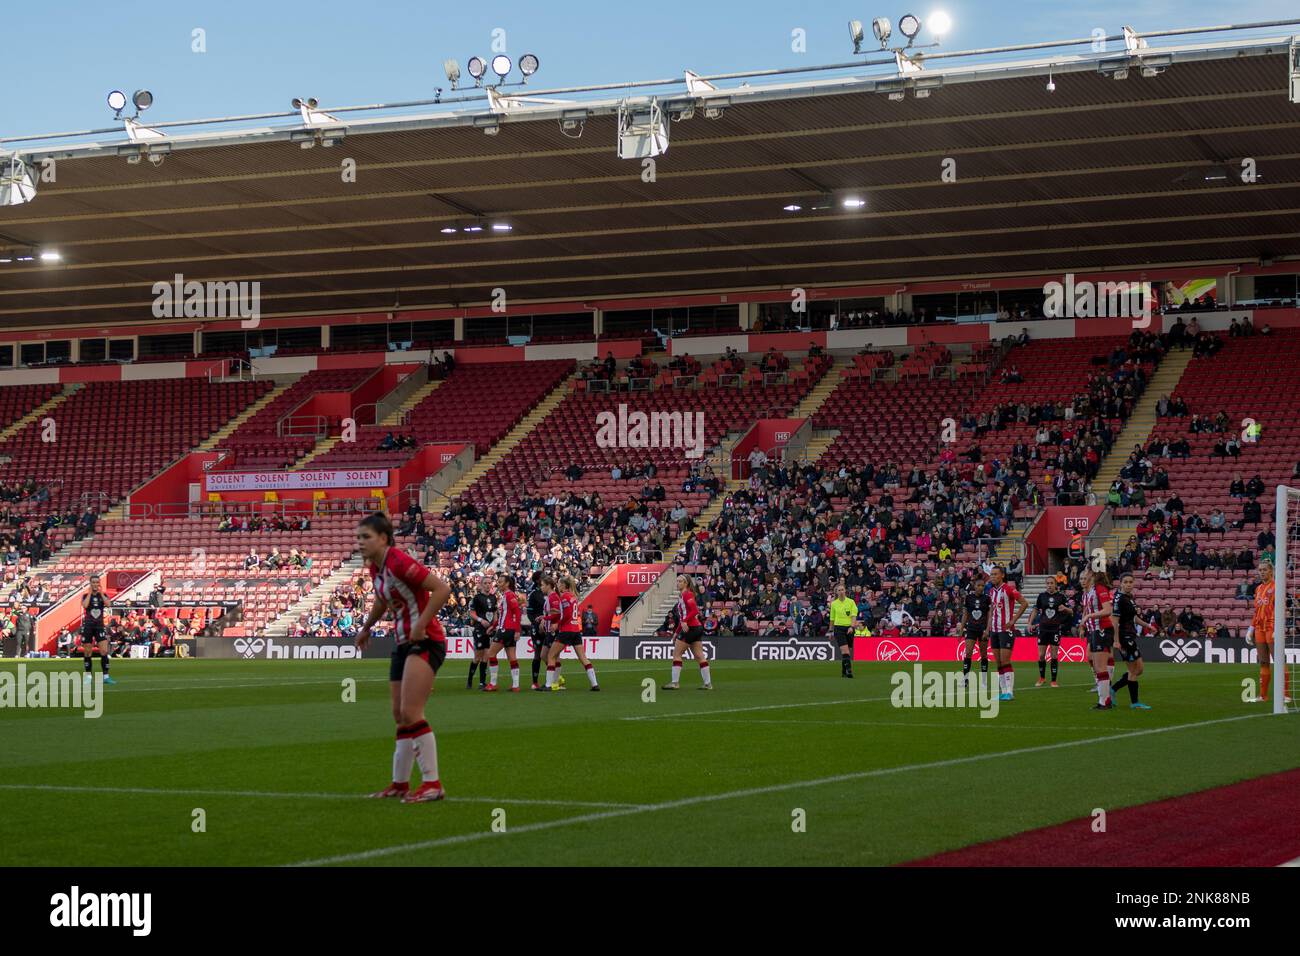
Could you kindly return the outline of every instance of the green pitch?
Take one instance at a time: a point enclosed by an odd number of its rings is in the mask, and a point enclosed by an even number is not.
[[[986,720],[974,709],[898,709],[890,703],[892,664],[857,665],[857,679],[840,679],[837,664],[717,662],[713,694],[698,692],[698,670],[688,662],[680,689],[644,702],[642,680],[667,681],[666,663],[599,662],[603,694],[588,693],[581,669],[569,664],[566,694],[466,692],[466,662],[447,662],[426,713],[437,736],[446,802],[412,806],[360,798],[388,783],[393,745],[385,662],[223,662],[217,661],[113,662],[119,685],[107,688],[103,716],[91,721],[72,711],[0,709],[0,865],[277,865],[313,862],[398,865],[527,865],[890,864],[1075,818],[1300,766],[1296,718],[1266,716],[1264,705],[1242,703],[1242,680],[1258,673],[1248,666],[1150,665],[1141,687],[1152,712],[1129,711],[1125,691],[1115,712],[1091,712],[1090,677],[1083,665],[1062,665],[1062,688],[1035,690],[1036,666],[1017,667],[1017,699]],[[71,669],[66,662],[28,663],[28,669]],[[344,679],[355,679],[356,702],[344,702]]]

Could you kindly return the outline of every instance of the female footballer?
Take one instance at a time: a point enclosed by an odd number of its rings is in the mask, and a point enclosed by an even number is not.
[[[577,613],[576,580],[571,576],[567,575],[560,579],[559,612],[558,626],[548,659],[547,687],[553,691],[564,688],[556,683],[558,660],[565,647],[573,647],[578,660],[584,667],[593,691],[600,691],[594,666],[586,656]]]
[[[445,796],[438,774],[436,740],[423,713],[437,672],[446,655],[446,635],[436,615],[450,595],[450,585],[394,545],[393,527],[387,516],[377,512],[363,519],[357,526],[357,544],[370,573],[374,591],[374,603],[355,641],[361,650],[369,644],[372,626],[391,610],[396,646],[392,653],[389,673],[392,712],[396,725],[396,741],[391,785],[371,796],[377,798],[400,797],[403,803],[440,801]],[[422,781],[418,789],[411,792],[409,783],[413,762],[418,760]]]
[[[703,690],[712,690],[709,662],[703,647],[703,630],[692,580],[689,575],[678,575],[677,581],[679,596],[676,609],[677,623],[677,632],[674,639],[671,682],[662,687],[666,690],[677,690],[683,662],[683,654],[688,647],[693,657],[699,664]]]

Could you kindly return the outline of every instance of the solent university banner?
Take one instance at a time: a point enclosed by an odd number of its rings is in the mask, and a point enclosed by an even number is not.
[[[371,470],[326,470],[291,472],[225,472],[209,473],[205,475],[206,491],[215,493],[350,488],[381,488],[387,486],[389,479],[389,471],[385,469]]]

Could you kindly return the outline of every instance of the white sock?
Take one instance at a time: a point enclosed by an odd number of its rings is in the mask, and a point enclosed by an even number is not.
[[[556,668],[552,665],[548,665],[546,677],[546,687],[549,688],[554,685],[556,676]]]
[[[406,785],[410,781],[414,757],[413,740],[409,737],[397,737],[395,744],[395,750],[393,760],[393,782]],[[398,728],[400,733],[406,728]]]
[[[700,672],[702,680],[704,686],[708,687],[711,686],[711,674],[708,660],[704,660],[700,662]]]
[[[520,669],[517,662],[512,662],[510,667],[512,683],[512,687],[517,689],[520,685]]]
[[[671,682],[675,684],[679,683],[680,675],[682,668],[682,664],[679,662],[674,662],[671,669],[672,675]]]
[[[1014,685],[1015,675],[1014,670],[1010,669],[1006,672],[1007,682],[1007,694],[1014,694]]]
[[[597,686],[597,679],[594,665],[589,663],[584,666],[591,686]]]
[[[432,730],[426,729],[422,735],[414,740],[414,750],[421,771],[422,783],[439,783],[436,741]]]
[[[1110,676],[1109,671],[1098,675],[1097,690],[1099,702],[1104,705],[1111,695],[1110,688]]]
[[[496,685],[498,676],[499,666],[495,659],[489,666],[489,678],[488,683],[492,685]]]

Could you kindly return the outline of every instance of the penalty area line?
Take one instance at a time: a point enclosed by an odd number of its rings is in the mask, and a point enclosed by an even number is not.
[[[1087,738],[935,761],[855,772],[808,780],[702,795],[657,803],[583,814],[565,818],[511,827],[502,833],[485,830],[446,837],[288,863],[289,867],[307,867],[356,862],[411,852],[465,844],[489,838],[542,831],[660,811],[681,809],[728,800],[767,795],[801,789],[934,769],[939,769],[1005,758],[1091,745],[1099,743],[1230,723],[1267,716],[1261,713],[1139,730],[1097,738]]]

